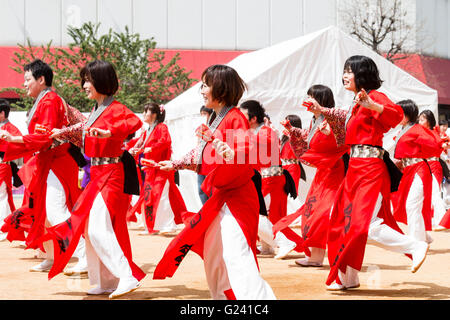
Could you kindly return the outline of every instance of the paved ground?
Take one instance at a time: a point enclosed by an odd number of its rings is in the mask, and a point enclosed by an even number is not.
[[[410,260],[403,255],[387,251],[371,244],[367,246],[363,269],[360,275],[361,287],[357,290],[350,290],[343,292],[330,292],[325,290],[325,282],[329,269],[327,260],[322,268],[303,268],[296,265],[293,260],[303,256],[294,252],[284,260],[276,260],[269,256],[258,256],[262,276],[272,287],[279,300],[332,300],[341,299],[364,300],[406,300],[450,300],[450,231],[429,232],[434,239],[427,258],[420,270],[413,275],[410,271]],[[26,250],[17,242],[10,243],[0,241],[0,300],[106,300],[108,296],[87,296],[86,291],[91,287],[87,278],[74,278],[60,275],[49,281],[46,273],[36,273],[27,271],[42,260],[34,257],[36,251]],[[124,300],[181,300],[186,299],[209,300],[210,296],[205,279],[202,260],[199,256],[192,252],[188,254],[173,277],[165,280],[152,280],[152,272],[173,236],[150,235],[142,236],[135,223],[129,226],[135,262],[148,274],[137,291],[123,297]],[[68,264],[74,266],[76,260]]]

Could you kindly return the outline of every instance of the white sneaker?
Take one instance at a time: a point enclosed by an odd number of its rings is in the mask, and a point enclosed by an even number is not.
[[[117,289],[112,293],[109,295],[109,299],[114,299],[122,296],[126,294],[134,291],[138,288],[139,288],[141,284],[140,283],[137,279],[133,277],[131,277],[124,279],[125,278],[120,279]]]
[[[77,275],[87,274],[88,272],[87,263],[86,259],[82,259],[78,261],[78,262],[75,266],[65,271],[64,270],[64,275],[68,276]]]
[[[343,285],[339,284],[335,282],[330,285],[326,287],[326,290],[331,291],[342,291],[348,289]]]
[[[47,259],[45,260],[39,264],[35,266],[30,269],[31,272],[49,272],[53,265],[53,260]]]
[[[102,288],[99,286],[96,287],[91,289],[90,288],[87,292],[88,295],[96,295],[109,294],[113,292],[115,290],[113,289],[106,289]]]
[[[429,248],[429,244],[425,242],[421,241],[420,241],[418,245],[418,247],[412,254],[413,262],[411,268],[411,272],[414,273],[420,268],[424,261],[426,257]]]
[[[278,259],[282,259],[284,258],[297,246],[295,242],[291,241],[288,241],[290,242],[286,244],[281,247],[278,248],[278,252],[276,256],[273,258]]]

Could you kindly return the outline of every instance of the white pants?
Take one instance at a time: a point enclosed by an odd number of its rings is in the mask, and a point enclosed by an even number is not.
[[[70,218],[70,213],[67,207],[66,202],[66,197],[64,189],[61,183],[55,174],[50,169],[47,179],[46,202],[46,212],[47,218],[46,225],[53,226],[63,222]],[[79,259],[85,259],[85,242],[83,238],[81,238],[77,247],[73,255]],[[46,254],[47,259],[53,259],[53,245],[52,241],[48,241],[43,244]]]
[[[267,216],[260,215],[259,217],[258,232],[258,236],[264,243],[268,245],[272,248],[277,248],[289,245],[293,241],[291,241],[281,232],[277,232],[275,238],[272,231],[273,225]]]
[[[432,204],[434,211],[434,212],[432,220],[432,225],[435,226],[439,225],[440,222],[444,216],[446,212],[446,206],[444,200],[441,196],[440,186],[440,182],[438,182],[436,178],[433,174],[432,177]]]
[[[0,228],[2,227],[4,223],[4,219],[9,215],[11,214],[11,211],[8,200],[8,195],[6,183],[3,180],[0,184]]]
[[[255,258],[239,225],[233,216],[226,204],[225,204],[211,224],[205,233],[204,246],[204,264],[207,282],[213,299],[218,300],[223,300],[227,298],[224,292],[232,289],[237,300],[251,300],[276,299],[272,289],[260,275]]]
[[[409,231],[408,234],[415,239],[419,241],[426,241],[427,238],[426,235],[425,225],[423,217],[422,212],[424,197],[423,183],[419,175],[416,174],[411,185],[406,201],[406,210],[408,227]]]
[[[170,204],[169,195],[169,181],[166,181],[165,185],[163,189],[159,204],[156,213],[155,217],[154,230],[163,231],[172,231],[176,229],[176,225],[174,219],[174,214]]]
[[[383,220],[377,216],[382,204],[382,194],[380,193],[378,197],[369,227],[368,234],[368,239],[369,239],[375,242],[374,244],[385,249],[396,252],[406,254],[412,254],[420,242],[408,235],[404,235],[385,224],[383,224]],[[358,270],[354,269],[349,266],[348,265],[345,273],[339,272],[339,278],[344,286],[351,286],[359,284],[358,274]]]
[[[95,199],[89,215],[88,221],[86,225],[85,235],[86,241],[86,253],[87,259],[89,280],[91,285],[97,285],[104,289],[116,289],[119,279],[132,277],[132,271],[128,261],[125,256],[117,240],[112,224],[110,214],[100,192]]]
[[[307,260],[310,262],[314,262],[323,263],[324,257],[325,259],[326,249],[314,247],[309,247],[308,249],[310,250],[311,254],[311,256],[309,256],[305,255]]]
[[[446,210],[448,210],[450,207],[450,182],[448,182],[445,178],[445,180],[442,185],[443,197],[445,205]]]

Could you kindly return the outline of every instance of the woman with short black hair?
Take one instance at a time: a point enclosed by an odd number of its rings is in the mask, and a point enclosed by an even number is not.
[[[390,206],[391,178],[399,172],[383,148],[383,138],[386,132],[398,125],[403,117],[403,109],[378,90],[382,84],[377,66],[370,57],[356,55],[348,58],[344,64],[342,80],[345,89],[355,94],[354,105],[348,110],[319,108],[333,130],[345,129],[345,144],[350,147],[350,158],[346,175],[337,193],[331,214],[328,238],[328,257],[330,265],[330,272],[326,282],[328,290],[341,290],[360,287],[358,273],[362,266],[367,239],[373,240],[378,244],[389,250],[412,255],[411,271],[416,272],[425,259],[428,248],[428,244],[403,234],[392,215]]]
[[[426,232],[431,230],[432,206],[432,177],[429,165],[425,159],[430,157],[433,153],[438,144],[431,131],[418,124],[417,123],[418,113],[418,108],[414,101],[408,99],[397,102],[402,108],[404,112],[404,116],[401,122],[402,128],[398,135],[395,138],[394,157],[402,162],[398,163],[403,173],[399,186],[398,191],[392,194],[393,213],[396,220],[408,225],[409,229],[409,235],[420,241],[430,242],[431,239]]]
[[[274,226],[274,231],[286,229],[296,218],[301,217],[301,223],[303,242],[303,248],[306,258],[294,261],[299,265],[305,267],[322,267],[326,249],[329,217],[336,193],[345,175],[345,169],[344,162],[341,158],[348,150],[342,138],[343,134],[338,131],[334,132],[328,124],[321,112],[316,108],[308,111],[314,110],[312,119],[308,129],[295,128],[291,123],[286,121],[282,122],[286,129],[286,134],[290,136],[289,142],[297,158],[306,165],[316,168],[315,174],[303,206]],[[313,104],[327,108],[335,108],[333,93],[329,87],[318,84],[310,87],[307,92],[307,98],[303,104]]]
[[[192,249],[203,258],[207,282],[213,299],[275,299],[272,289],[260,275],[256,258],[256,247],[259,213],[258,176],[249,162],[239,163],[239,159],[248,159],[250,148],[248,141],[238,135],[247,133],[250,124],[240,110],[236,107],[246,88],[245,83],[233,68],[223,65],[214,65],[203,71],[201,91],[206,107],[214,109],[209,123],[209,127],[201,131],[204,138],[196,148],[180,160],[160,162],[161,170],[190,169],[207,176],[203,184],[203,191],[211,195],[198,213],[187,213],[182,217],[186,226],[169,245],[163,257],[154,270],[154,279],[162,279],[172,276],[187,253]]]
[[[444,169],[447,165],[440,157],[444,150],[443,146],[444,142],[441,137],[436,126],[436,118],[431,110],[424,110],[419,114],[418,123],[427,129],[431,130],[438,144],[438,146],[431,155],[426,159],[431,169],[433,179],[432,184],[433,193],[432,197],[433,215],[432,222],[434,231],[441,231],[450,228],[450,221],[448,221],[450,214],[450,210],[446,210],[446,206],[441,193],[444,176]]]
[[[86,239],[86,251],[90,284],[97,285],[86,293],[93,295],[109,293],[110,300],[119,297],[138,288],[145,274],[132,260],[131,246],[126,221],[126,215],[132,194],[139,194],[136,167],[134,160],[130,154],[123,150],[123,143],[128,136],[141,128],[142,122],[133,112],[114,98],[118,85],[118,80],[113,66],[107,61],[96,60],[83,67],[80,73],[82,87],[89,99],[95,100],[96,104],[87,120],[77,125],[53,131],[52,138],[60,140],[68,140],[83,149],[85,154],[91,158],[91,180],[77,201],[68,220],[48,229],[56,247],[61,249],[49,274],[50,279],[59,273],[68,261],[81,236]]]

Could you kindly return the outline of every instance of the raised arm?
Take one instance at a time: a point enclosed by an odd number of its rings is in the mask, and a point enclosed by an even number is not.
[[[299,158],[307,151],[308,147],[307,139],[308,139],[309,130],[307,130],[295,127],[292,127],[288,130],[289,134],[289,142],[296,157]]]
[[[66,142],[70,142],[79,147],[82,148],[82,134],[85,129],[86,120],[79,122],[71,126],[60,129],[54,129],[49,137],[57,140]]]
[[[198,163],[197,163],[199,148],[199,144],[197,147],[193,149],[180,159],[178,160],[174,160],[172,161],[173,169],[178,170],[186,169],[195,171],[197,167]]]
[[[336,139],[337,145],[340,146],[345,144],[345,133],[346,135],[345,123],[348,111],[342,109],[334,108],[321,108],[321,111],[331,128]]]

